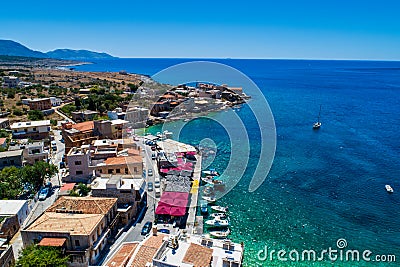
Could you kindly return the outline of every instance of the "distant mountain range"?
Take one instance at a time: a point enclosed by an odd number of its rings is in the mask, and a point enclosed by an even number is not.
[[[39,51],[35,51],[17,42],[10,40],[0,40],[0,55],[13,56],[29,57],[38,58],[51,58],[55,59],[76,60],[104,59],[110,59],[114,57],[106,53],[101,53],[85,50],[60,49],[58,49],[44,53]]]

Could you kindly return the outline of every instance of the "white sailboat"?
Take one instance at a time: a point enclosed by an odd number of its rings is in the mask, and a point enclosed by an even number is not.
[[[319,129],[321,126],[320,117],[322,105],[320,105],[320,108],[317,123],[316,121],[313,125],[313,129]]]

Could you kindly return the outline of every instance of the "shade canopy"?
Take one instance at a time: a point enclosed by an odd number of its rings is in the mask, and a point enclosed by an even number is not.
[[[156,209],[156,214],[159,215],[183,216],[186,214],[186,210],[188,202],[189,194],[190,193],[176,192],[168,192],[168,191],[163,193]]]
[[[175,216],[184,216],[186,213],[186,208],[184,207],[171,207],[170,214],[170,215]]]

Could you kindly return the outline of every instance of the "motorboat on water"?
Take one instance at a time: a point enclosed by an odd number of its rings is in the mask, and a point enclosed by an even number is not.
[[[206,200],[208,203],[212,203],[216,201],[217,199],[213,197],[207,196],[202,196],[202,199]]]
[[[203,174],[213,176],[219,176],[220,174],[214,169],[209,169],[211,170],[202,171]]]
[[[206,225],[216,227],[228,227],[229,225],[229,221],[227,220],[213,219],[211,220],[207,220],[205,223]]]
[[[226,213],[228,211],[228,207],[216,206],[211,206],[211,209],[218,212]]]
[[[208,185],[207,187],[207,184],[203,190],[203,194],[206,196],[209,196],[214,194],[214,190],[212,186]]]
[[[394,192],[393,188],[389,185],[385,185],[385,188],[388,193],[393,193]]]
[[[229,228],[225,231],[210,231],[209,234],[214,237],[219,238],[225,238],[230,234],[230,230]]]
[[[224,213],[213,213],[209,215],[211,216],[211,217],[215,219],[228,219],[227,215]]]

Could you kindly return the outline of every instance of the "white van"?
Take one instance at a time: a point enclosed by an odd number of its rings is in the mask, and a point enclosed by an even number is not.
[[[53,151],[57,151],[57,145],[56,141],[52,141],[51,143],[51,147]]]
[[[160,178],[158,177],[157,176],[154,180],[154,187],[156,188],[160,188]]]
[[[158,198],[161,196],[161,192],[160,188],[155,188],[155,197]]]

